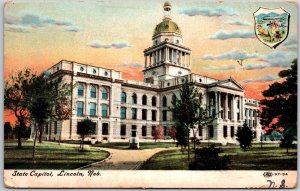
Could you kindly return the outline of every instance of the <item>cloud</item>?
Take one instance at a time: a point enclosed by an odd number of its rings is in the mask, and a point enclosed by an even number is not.
[[[26,32],[31,32],[29,31],[35,28],[38,28],[50,26],[60,26],[71,27],[76,27],[69,21],[58,20],[51,18],[43,18],[37,15],[31,14],[26,14],[24,15],[19,17],[13,16],[5,16],[5,29],[9,31],[18,32],[23,32],[22,29],[23,31],[26,27]],[[74,29],[72,30],[68,28],[65,30],[68,31],[75,32]]]
[[[80,31],[80,28],[75,26],[68,26],[64,28],[66,29],[64,30],[72,32],[76,32]]]
[[[265,63],[258,63],[254,64],[244,64],[241,68],[245,70],[250,70],[259,69],[263,69],[270,66],[269,64]]]
[[[115,66],[122,67],[126,67],[137,68],[141,68],[144,66],[142,64],[136,63],[131,64],[127,63],[120,63],[122,64],[118,64]]]
[[[297,58],[297,53],[295,52],[288,51],[284,51],[274,50],[276,51],[271,51],[269,54],[261,56],[260,59],[265,62],[266,62],[272,67],[288,67],[290,66],[293,59]]]
[[[208,8],[202,7],[204,8],[197,8],[187,9],[179,11],[180,14],[182,14],[190,16],[196,16],[198,15],[210,17],[218,17],[227,15],[232,16],[238,15],[236,10],[235,10],[231,8],[226,7],[218,8]]]
[[[267,76],[259,77],[260,78],[248,79],[244,79],[243,82],[246,83],[261,82],[266,82],[273,81],[279,79],[279,77],[275,77],[268,75]]]
[[[288,49],[293,50],[297,50],[298,46],[298,42],[297,37],[295,34],[291,34],[293,35],[289,35],[291,36],[289,37],[283,42],[283,46],[287,48]]]
[[[113,48],[120,49],[124,48],[131,47],[127,42],[119,42],[108,44],[104,44],[99,41],[96,40],[92,41],[86,45],[92,48],[102,48],[106,49]]]
[[[250,23],[246,21],[236,20],[231,20],[224,23],[232,25],[245,26],[250,26],[251,24]]]
[[[236,66],[225,65],[222,65],[218,66],[209,66],[203,68],[206,70],[231,70],[236,69]]]
[[[215,34],[210,36],[209,38],[212,39],[227,40],[227,39],[240,38],[244,39],[256,37],[255,36],[253,31],[238,31],[228,32],[220,31],[216,33]]]
[[[28,33],[32,28],[30,27],[22,26],[11,24],[5,24],[5,26],[4,26],[7,31],[22,33]]]
[[[251,54],[246,52],[236,50],[232,50],[228,52],[227,52],[217,55],[204,55],[202,59],[207,60],[243,60],[251,58],[255,58],[258,57],[258,54],[254,53],[255,54]]]

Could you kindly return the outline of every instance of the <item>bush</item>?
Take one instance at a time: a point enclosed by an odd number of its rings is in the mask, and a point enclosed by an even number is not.
[[[192,170],[224,170],[228,169],[228,164],[232,163],[231,162],[229,156],[226,155],[222,157],[218,155],[224,151],[220,148],[218,148],[213,144],[209,147],[199,148],[195,149],[195,160],[190,163],[189,165],[189,169]]]

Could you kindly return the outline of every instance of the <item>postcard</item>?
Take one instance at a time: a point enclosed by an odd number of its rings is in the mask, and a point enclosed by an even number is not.
[[[153,0],[71,0],[67,1],[9,0],[4,3],[4,183],[7,188],[296,188],[297,182],[297,93],[298,7],[296,1],[249,1],[221,0],[208,1],[202,0]]]

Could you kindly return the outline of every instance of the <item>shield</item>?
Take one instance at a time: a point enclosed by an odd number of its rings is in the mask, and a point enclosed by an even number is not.
[[[260,7],[254,14],[255,26],[255,33],[258,39],[263,43],[271,48],[275,48],[287,38],[289,30],[289,22],[290,14],[283,9],[282,8],[270,9]]]

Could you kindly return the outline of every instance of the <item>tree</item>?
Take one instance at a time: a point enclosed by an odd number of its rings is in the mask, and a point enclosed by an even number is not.
[[[177,122],[175,126],[176,128],[176,139],[178,143],[181,147],[181,151],[183,154],[184,150],[184,147],[185,149],[188,144],[190,131],[190,129],[188,127],[178,122],[178,124]]]
[[[28,110],[28,100],[26,97],[25,92],[27,92],[27,86],[24,86],[24,84],[30,83],[32,79],[36,76],[30,69],[26,69],[23,71],[19,71],[14,74],[9,76],[8,80],[5,82],[4,93],[4,108],[13,112],[13,113],[17,119],[20,126],[18,130],[18,148],[22,148],[21,137],[21,133],[22,129],[25,129],[29,123],[29,120],[30,116]]]
[[[164,139],[164,131],[163,127],[159,126],[161,127],[155,127],[152,132],[153,140],[154,138],[155,142],[159,139]]]
[[[275,129],[282,126],[285,130],[289,130],[291,134],[297,135],[297,58],[292,63],[292,64],[290,69],[280,71],[278,75],[285,81],[281,82],[276,82],[270,85],[268,89],[262,92],[264,98],[261,102],[262,111],[260,113],[261,123],[263,127],[270,127]]]
[[[286,131],[283,135],[281,139],[280,147],[282,147],[286,148],[286,152],[288,153],[288,149],[293,147],[293,141],[295,140],[294,136],[290,131]]]
[[[61,83],[62,79],[58,78],[58,83],[54,83],[54,98],[55,96],[54,105],[54,118],[58,121],[68,120],[71,116],[72,112],[71,102],[70,98],[71,92],[71,88],[70,84],[65,83]],[[59,143],[60,145],[61,138],[62,126],[60,127],[59,138]]]
[[[10,123],[11,122],[5,122],[4,127],[4,135],[5,139],[9,139],[9,138],[12,133],[13,132],[12,127]]]
[[[77,135],[78,133],[81,137],[81,143],[80,147],[81,147],[83,151],[84,147],[84,138],[87,136],[95,133],[95,127],[94,123],[89,119],[87,118],[85,119],[84,119],[80,122],[78,123],[77,130]]]
[[[197,125],[202,126],[212,122],[214,120],[214,116],[210,116],[206,109],[202,108],[202,95],[193,82],[189,82],[187,81],[181,86],[180,91],[180,99],[176,99],[172,100],[172,108],[169,109],[173,112],[173,120],[182,127],[185,129],[181,130],[177,129],[177,134],[182,133],[187,133],[187,130],[184,128],[192,129],[194,139],[196,141],[196,136],[198,129]],[[188,141],[188,161],[189,159],[190,149],[189,144],[189,140]],[[189,136],[186,136],[186,134],[181,135],[183,136],[178,135],[182,138],[186,137],[189,139]],[[195,149],[195,142],[194,140],[194,151]]]
[[[176,127],[172,126],[173,127],[169,128],[168,133],[171,138],[175,141],[176,139]]]
[[[247,150],[245,149],[251,146],[251,144],[253,137],[253,133],[246,123],[244,123],[243,127],[239,129],[238,129],[236,134],[237,140],[240,144],[240,147],[245,151]]]

